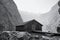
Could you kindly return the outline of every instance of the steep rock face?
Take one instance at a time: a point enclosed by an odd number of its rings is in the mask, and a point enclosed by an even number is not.
[[[23,23],[21,16],[18,11],[16,5],[13,1],[14,0],[0,0],[0,24],[2,24],[4,28],[4,32],[5,30],[10,31],[11,31],[15,30],[15,26],[20,25]]]
[[[60,17],[58,11],[58,7],[59,9],[58,4],[55,4],[52,8],[48,13],[42,15],[42,16],[45,20],[46,25],[42,27],[44,28],[41,30],[46,31],[49,32],[47,31],[55,33],[57,32],[58,21]],[[47,22],[46,23],[46,21],[47,21]]]

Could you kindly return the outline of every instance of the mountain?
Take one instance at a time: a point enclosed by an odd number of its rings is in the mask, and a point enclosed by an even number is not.
[[[58,4],[55,4],[48,13],[44,14],[41,15],[39,20],[42,20],[41,23],[44,24],[43,28],[42,29],[43,31],[47,31],[47,32],[57,32],[57,27],[59,23],[58,21],[60,17],[58,12],[58,9],[59,7],[58,7]],[[40,22],[40,21],[39,22]]]
[[[24,22],[23,21],[20,14],[19,13],[16,5],[13,0],[0,0],[0,24],[4,27],[0,27],[3,29],[1,30],[12,31],[16,29],[15,27],[18,25],[20,25]]]
[[[29,20],[37,19],[39,16],[39,14],[33,13],[32,12],[20,11],[20,13],[24,22],[31,21]]]

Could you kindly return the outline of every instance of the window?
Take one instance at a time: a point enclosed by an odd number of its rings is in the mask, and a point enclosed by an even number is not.
[[[42,31],[42,27],[38,25],[37,24],[36,30],[41,31]]]
[[[57,32],[60,33],[60,27],[57,27]]]
[[[1,23],[0,26],[0,31],[3,31],[5,28]]]
[[[32,30],[35,30],[36,25],[33,24],[32,26]]]
[[[58,11],[60,15],[60,7],[58,10]]]
[[[58,6],[60,6],[60,0],[58,3]]]

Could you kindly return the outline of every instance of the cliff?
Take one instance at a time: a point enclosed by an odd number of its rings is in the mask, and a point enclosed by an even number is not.
[[[5,31],[6,30],[6,31],[12,31],[15,30],[15,28],[17,25],[21,25],[23,22],[22,18],[21,18],[21,15],[19,14],[17,7],[13,0],[0,0],[0,24],[3,25],[1,26],[3,31],[4,30]],[[2,26],[3,26],[3,27]]]
[[[44,18],[45,26],[44,25],[42,30],[45,31],[46,31],[49,32],[47,31],[55,33],[57,32],[57,27],[59,23],[58,21],[60,17],[59,14],[58,10],[59,8],[57,2],[51,9],[48,13],[42,15],[43,20]]]

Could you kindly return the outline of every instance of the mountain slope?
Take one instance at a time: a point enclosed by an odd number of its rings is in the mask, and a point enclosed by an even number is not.
[[[45,14],[43,14],[40,16],[40,20],[42,20],[42,24],[44,24],[42,31],[43,30],[44,31],[57,32],[57,28],[56,28],[58,25],[58,20],[60,16],[59,17],[58,9],[58,7],[59,9],[58,4],[55,4],[49,12]]]
[[[1,25],[2,29],[2,30],[6,31],[4,30],[8,31],[12,31],[16,29],[14,28],[18,25],[21,25],[23,22],[21,17],[19,13],[16,5],[13,1],[14,0],[0,0],[0,23],[2,26]]]

